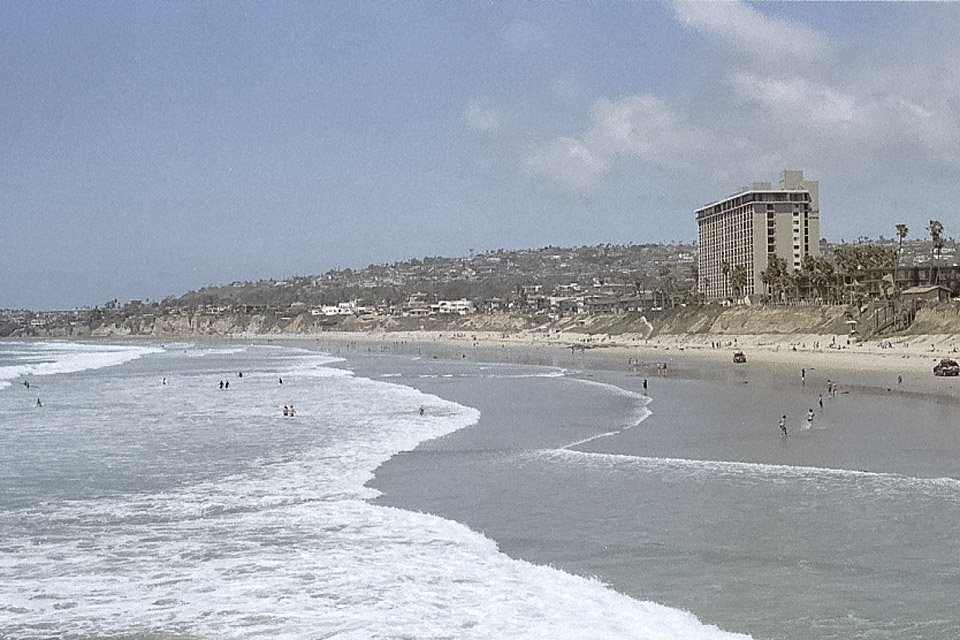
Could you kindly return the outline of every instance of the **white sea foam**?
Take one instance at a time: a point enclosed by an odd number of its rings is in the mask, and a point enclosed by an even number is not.
[[[4,361],[11,363],[0,367],[0,382],[5,382],[7,387],[14,379],[76,372],[120,365],[148,354],[163,352],[161,348],[139,345],[118,345],[95,342],[87,343],[61,342],[56,341],[32,343],[26,349],[18,346],[9,350],[3,349]]]
[[[660,473],[669,472],[698,477],[708,477],[712,479],[744,479],[802,487],[808,484],[814,489],[825,481],[852,483],[859,485],[864,492],[872,488],[882,492],[890,498],[903,494],[907,497],[921,493],[928,496],[960,503],[960,480],[948,477],[934,478],[922,478],[898,474],[855,470],[745,462],[638,456],[577,451],[572,449],[576,443],[560,449],[541,450],[527,455],[540,459],[554,459],[565,464],[586,464],[596,467],[629,467],[639,470]]]
[[[83,500],[43,501],[2,514],[7,527],[0,555],[0,637],[120,636],[157,633],[217,638],[343,638],[584,639],[588,638],[693,639],[746,638],[702,624],[691,614],[623,596],[598,582],[508,558],[490,540],[460,524],[437,517],[369,504],[376,492],[365,485],[376,468],[391,455],[477,422],[478,411],[396,384],[355,377],[348,371],[326,366],[331,359],[317,355],[265,359],[252,367],[249,352],[226,357],[233,369],[244,369],[244,383],[228,393],[215,394],[187,383],[163,391],[177,394],[164,400],[185,409],[192,421],[183,425],[183,437],[188,439],[205,407],[217,412],[214,425],[226,437],[250,420],[263,421],[264,452],[255,465],[229,476],[186,483],[163,491],[146,491]],[[274,402],[278,393],[297,394],[301,412],[294,420],[263,420],[261,408]],[[281,367],[285,374],[284,388],[266,381]],[[270,448],[285,438],[314,445]],[[91,432],[104,426],[99,420],[81,426]],[[206,380],[215,369],[188,374]]]
[[[628,422],[622,429],[601,433],[567,444],[563,449],[571,449],[591,442],[618,435],[624,431],[635,427],[652,414],[647,406],[652,399],[648,396],[610,384],[591,380],[577,379],[580,384],[599,387],[606,392],[627,397],[636,401],[637,408],[633,416],[628,417]]]

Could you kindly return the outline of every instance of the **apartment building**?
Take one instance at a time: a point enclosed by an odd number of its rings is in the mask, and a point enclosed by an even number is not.
[[[756,182],[727,198],[697,209],[699,252],[698,288],[708,301],[736,296],[730,275],[737,266],[746,271],[746,284],[742,292],[744,296],[765,293],[760,274],[767,268],[769,255],[779,255],[792,269],[799,269],[805,256],[819,256],[820,248],[818,182],[805,180],[802,171],[781,171],[778,188],[767,182]]]

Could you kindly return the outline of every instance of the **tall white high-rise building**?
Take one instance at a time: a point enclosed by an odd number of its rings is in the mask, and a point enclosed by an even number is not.
[[[698,289],[709,300],[728,298],[735,294],[730,281],[730,270],[740,265],[746,270],[747,281],[742,293],[748,295],[765,292],[760,275],[767,268],[769,255],[780,256],[790,268],[799,269],[805,256],[820,256],[818,181],[804,180],[803,171],[784,171],[780,173],[779,188],[774,189],[771,183],[756,183],[723,200],[708,205],[697,210],[699,253]]]

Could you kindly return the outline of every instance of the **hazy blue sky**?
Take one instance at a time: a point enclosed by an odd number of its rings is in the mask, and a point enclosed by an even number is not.
[[[960,226],[960,4],[837,3],[473,2],[289,2],[0,2],[0,308],[66,308],[134,298],[159,299],[207,284],[308,274],[428,255],[455,256],[492,249],[695,240],[694,209],[755,180],[774,181],[783,168],[800,169],[821,184],[822,235],[834,239],[893,234],[895,223],[905,222],[918,237],[931,217],[942,220],[950,237]]]

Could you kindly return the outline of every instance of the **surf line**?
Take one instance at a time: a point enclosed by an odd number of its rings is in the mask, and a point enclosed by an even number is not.
[[[537,450],[539,456],[554,456],[558,458],[580,458],[598,460],[612,464],[628,464],[647,469],[667,469],[677,471],[707,472],[726,477],[783,478],[817,481],[828,479],[839,481],[870,481],[883,487],[905,491],[922,490],[928,495],[960,503],[960,479],[949,477],[926,478],[887,472],[749,462],[641,456],[627,454],[592,452],[571,449],[568,447]]]
[[[573,448],[590,442],[596,440],[610,436],[614,436],[623,432],[623,430],[618,430],[594,435],[584,439],[563,446],[558,450],[572,450]],[[585,452],[576,452],[579,453],[587,453]]]
[[[639,400],[642,404],[638,419],[634,423],[617,430],[596,434],[560,447],[559,450],[573,450],[573,448],[599,439],[618,435],[639,425],[653,413],[645,407],[653,400],[648,396],[637,393],[612,384],[579,378],[568,378],[581,384],[597,386],[619,395]]]

